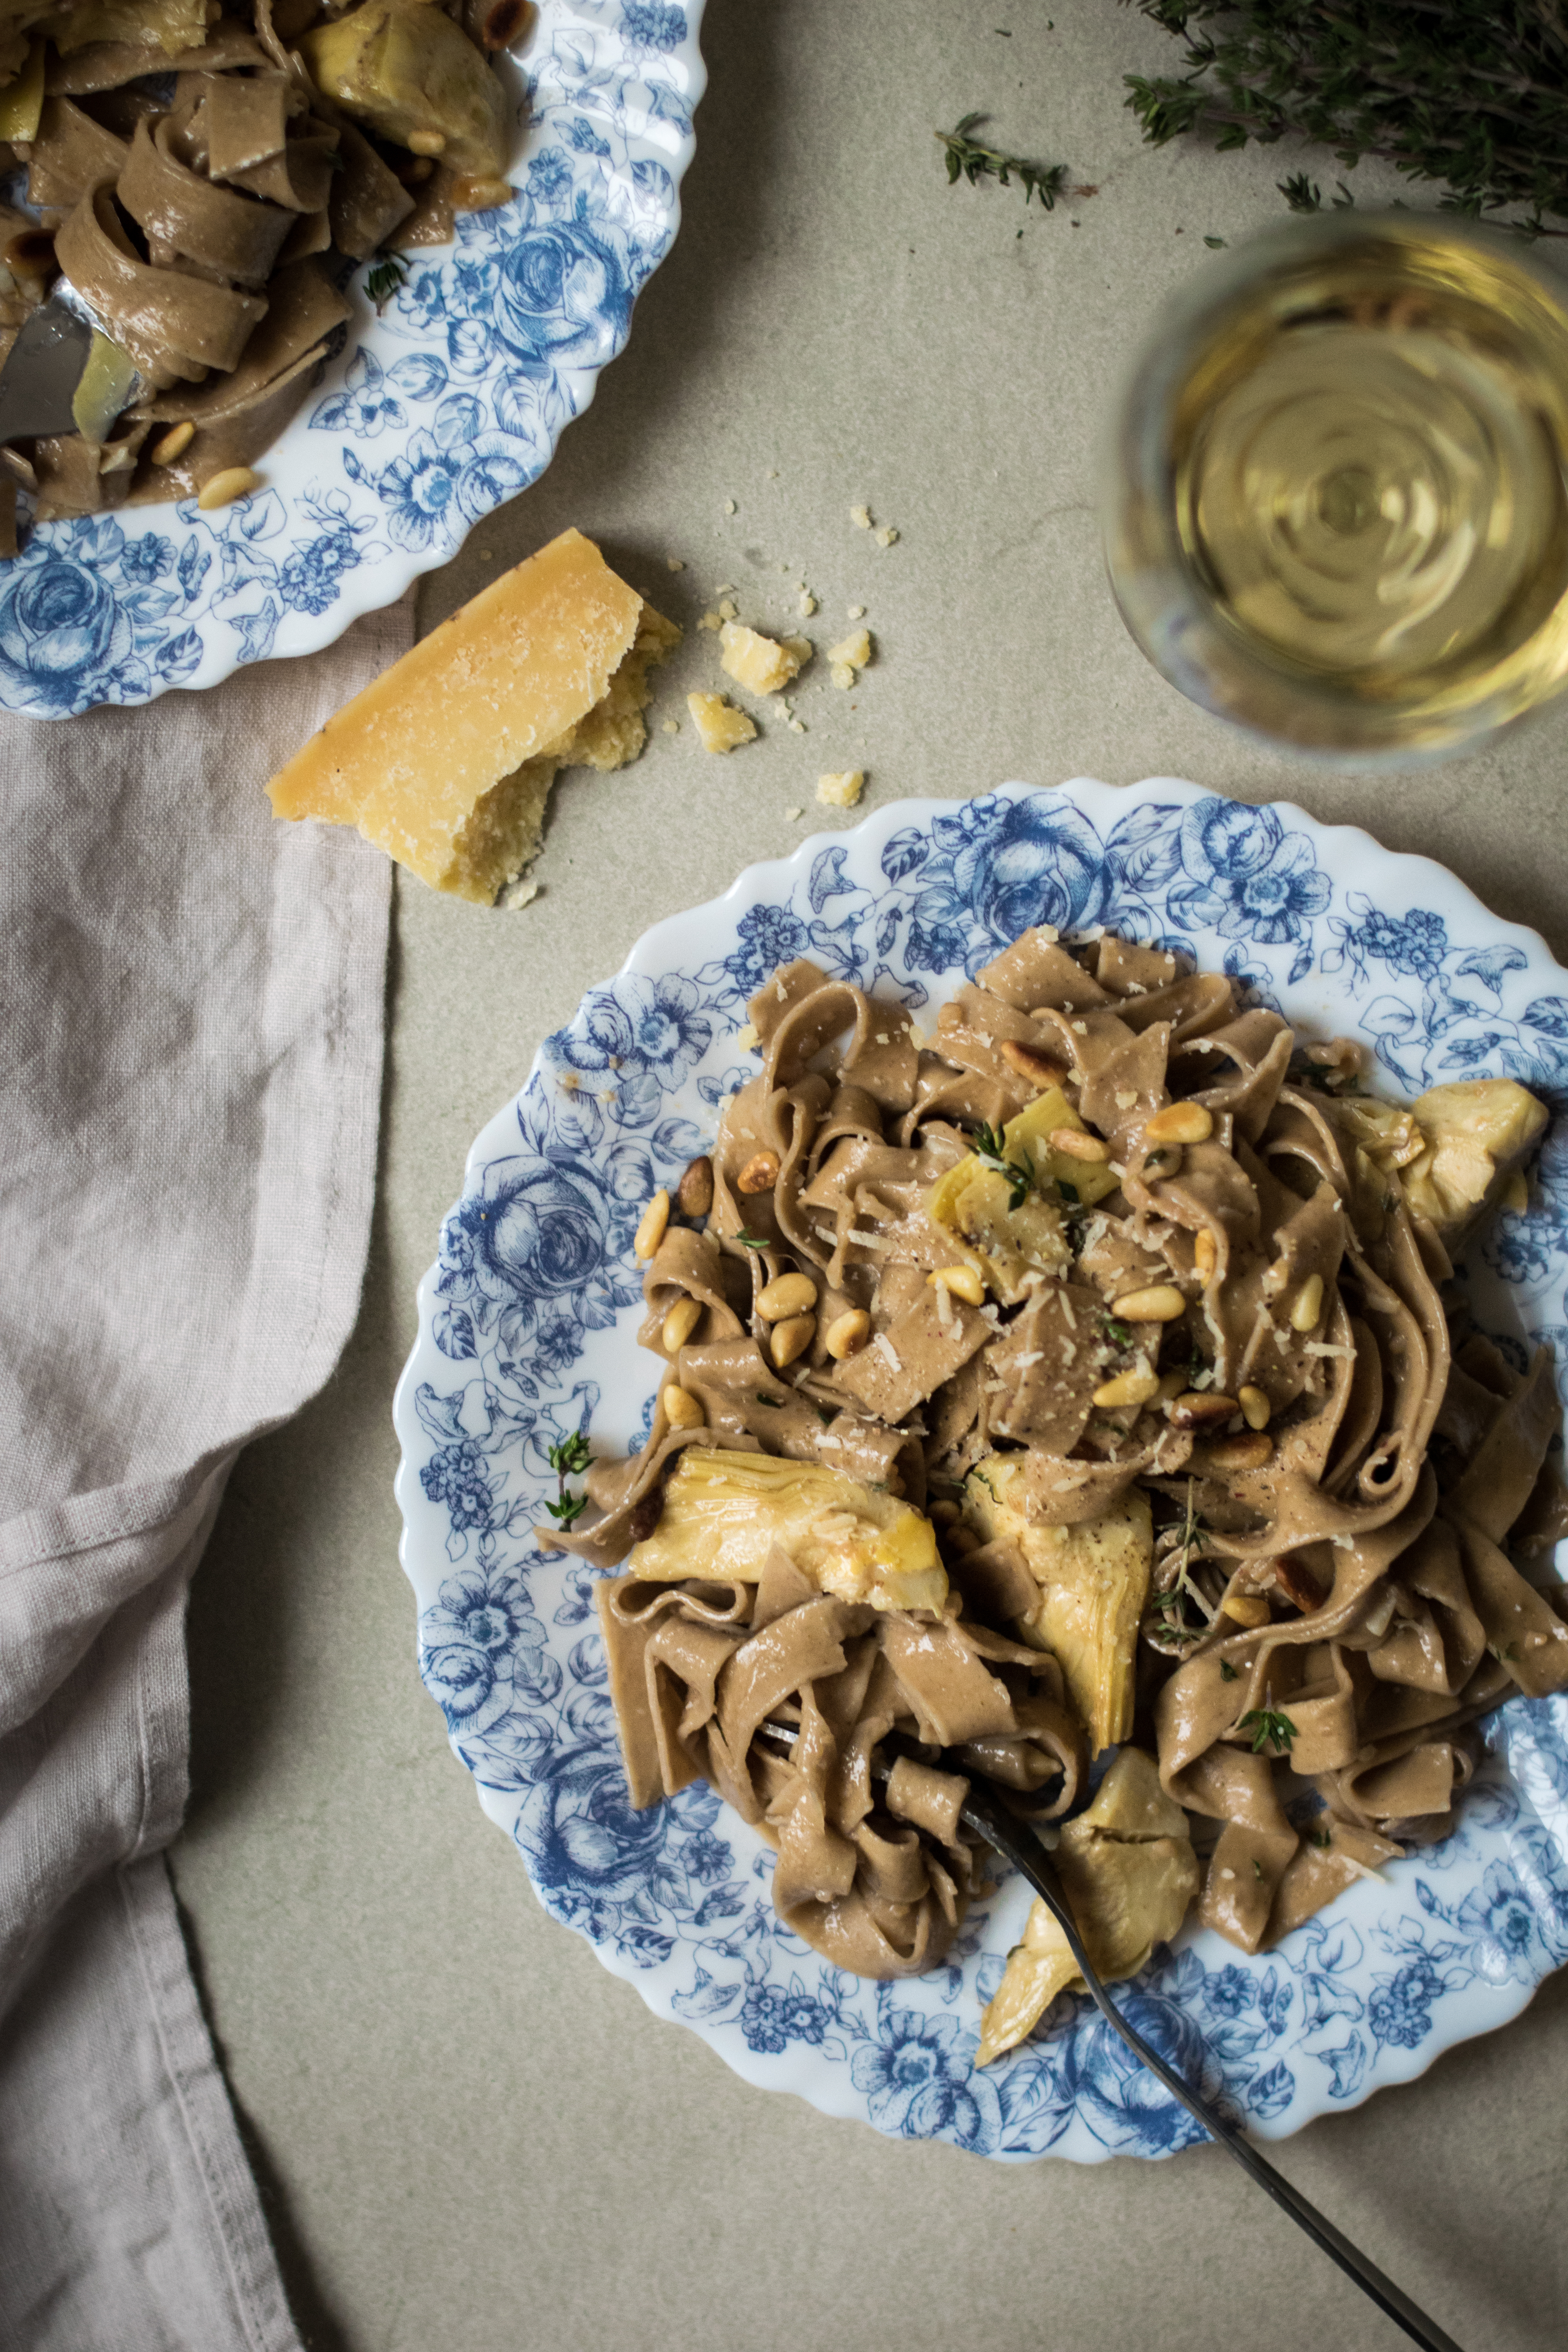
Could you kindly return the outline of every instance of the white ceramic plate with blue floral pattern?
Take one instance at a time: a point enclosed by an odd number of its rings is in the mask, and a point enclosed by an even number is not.
[[[694,151],[691,115],[706,82],[697,41],[703,0],[542,0],[538,23],[510,77],[519,121],[515,198],[502,208],[459,216],[456,245],[414,253],[405,282],[377,315],[356,272],[347,339],[317,391],[259,464],[264,487],[230,507],[204,515],[192,500],[32,526],[16,560],[0,567],[0,709],[60,718],[101,703],[142,704],[172,687],[209,688],[247,662],[313,652],[454,554],[473,525],[545,471],[564,425],[591,402],[598,372],[625,347],[635,297],[672,245],[679,219],[678,186]]]
[[[419,1335],[395,1398],[405,1566],[418,1600],[421,1672],[488,1813],[514,1842],[542,1903],[663,2016],[697,2031],[743,2078],[897,2135],[940,2138],[995,2158],[1165,2156],[1200,2133],[1082,2000],[1063,1998],[1024,2049],[983,2073],[973,2068],[977,2021],[1028,1906],[1016,1879],[972,1914],[946,1969],[881,1988],[845,1977],[779,1926],[768,1897],[772,1853],[702,1783],[644,1813],[628,1809],[587,1569],[536,1547],[531,1531],[555,1486],[545,1448],[586,1425],[596,1452],[626,1452],[648,1428],[658,1367],[634,1342],[642,1303],[632,1235],[647,1197],[712,1141],[722,1101],[756,1066],[735,1045],[747,998],[780,962],[802,954],[877,992],[929,1009],[1028,925],[1108,926],[1226,969],[1309,1031],[1364,1037],[1390,1090],[1409,1094],[1455,1076],[1511,1074],[1554,1107],[1528,1213],[1501,1221],[1465,1269],[1478,1319],[1514,1356],[1542,1338],[1568,1362],[1568,979],[1535,934],[1501,923],[1447,871],[1285,805],[1254,809],[1163,778],[1121,790],[1081,780],[1046,793],[1017,784],[968,802],[906,802],[743,874],[725,898],[658,926],[544,1047],[522,1092],[481,1133],[418,1300]],[[1140,2030],[1265,2137],[1422,2073],[1443,2048],[1505,2023],[1568,1954],[1568,1698],[1511,1702],[1489,1722],[1489,1754],[1449,1839],[1392,1865],[1258,1958],[1189,1929],[1126,1996]]]

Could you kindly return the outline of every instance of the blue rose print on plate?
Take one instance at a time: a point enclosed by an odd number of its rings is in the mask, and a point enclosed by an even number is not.
[[[655,1363],[634,1346],[643,1302],[632,1241],[644,1203],[710,1142],[724,1102],[759,1066],[736,1043],[750,995],[795,956],[915,1009],[932,1008],[1029,925],[1090,936],[1101,925],[1231,971],[1250,1001],[1277,1003],[1315,1034],[1355,1033],[1374,1050],[1390,1091],[1407,1094],[1457,1076],[1511,1074],[1568,1106],[1568,980],[1535,936],[1499,923],[1451,877],[1283,807],[1254,809],[1166,779],[1120,792],[1085,781],[1048,793],[1015,785],[965,803],[905,803],[744,877],[726,898],[659,927],[543,1045],[523,1092],[480,1136],[420,1296],[420,1334],[396,1401],[405,1566],[418,1593],[421,1673],[487,1810],[513,1840],[542,1901],[666,2015],[703,2034],[741,2074],[902,2137],[936,2137],[1001,2160],[1173,2154],[1198,2131],[1081,1999],[1060,1999],[1025,2047],[990,2071],[973,2067],[978,2019],[1027,1908],[1016,1881],[974,1911],[942,1971],[881,1988],[844,1977],[780,1927],[767,1897],[772,1855],[702,1785],[642,1814],[626,1801],[588,1569],[539,1542],[552,1444],[585,1427],[597,1454],[633,1450],[647,1438]],[[1449,1839],[1390,1866],[1267,1954],[1249,1957],[1191,1929],[1155,1958],[1128,1997],[1140,2030],[1253,2130],[1270,2137],[1424,2068],[1439,2050],[1514,2015],[1544,1974],[1568,1958],[1568,1699],[1511,1702],[1487,1724],[1490,1750]],[[1477,1318],[1519,1361],[1543,1337],[1568,1367],[1568,1120],[1553,1117],[1522,1214],[1505,1214],[1462,1270]],[[452,396],[425,353],[420,396]]]
[[[190,500],[68,521],[24,522],[19,555],[0,567],[0,707],[52,719],[103,703],[141,704],[172,686],[206,688],[246,663],[317,650],[362,614],[395,601],[416,576],[449,559],[476,521],[540,477],[565,424],[587,404],[596,373],[625,346],[635,299],[674,240],[679,181],[694,150],[690,115],[706,80],[698,46],[703,0],[546,0],[520,61],[503,60],[518,125],[512,201],[489,212],[461,215],[454,245],[410,256],[407,280],[378,312],[355,281],[354,312],[316,391],[259,465],[265,489],[209,515]]]

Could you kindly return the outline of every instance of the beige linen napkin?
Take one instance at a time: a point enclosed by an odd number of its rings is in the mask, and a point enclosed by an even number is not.
[[[184,1949],[162,1851],[180,1825],[186,1795],[185,1592],[239,1445],[293,1412],[331,1372],[356,1314],[374,1191],[390,867],[351,832],[272,821],[264,781],[327,717],[412,640],[408,600],[309,659],[244,669],[218,689],[53,722],[0,719],[0,2344],[19,2352],[300,2352]]]

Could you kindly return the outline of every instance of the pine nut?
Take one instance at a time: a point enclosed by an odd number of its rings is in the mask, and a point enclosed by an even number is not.
[[[1324,1287],[1321,1274],[1313,1274],[1304,1282],[1290,1308],[1289,1320],[1291,1327],[1300,1333],[1309,1332],[1316,1327],[1321,1313]]]
[[[1145,1143],[1156,1145],[1168,1143],[1191,1144],[1207,1140],[1213,1133],[1214,1123],[1213,1115],[1207,1108],[1195,1102],[1182,1101],[1171,1104],[1157,1112],[1146,1122],[1143,1131]]]
[[[1171,1404],[1170,1413],[1173,1425],[1179,1429],[1195,1431],[1221,1428],[1237,1413],[1238,1404],[1235,1399],[1215,1392],[1190,1391],[1177,1396]]]
[[[1274,1441],[1264,1432],[1247,1431],[1216,1440],[1207,1448],[1206,1465],[1219,1471],[1239,1471],[1261,1468],[1273,1457]]]
[[[1243,1385],[1238,1391],[1237,1401],[1249,1430],[1263,1431],[1267,1426],[1271,1415],[1271,1406],[1267,1394],[1260,1389],[1252,1385]]]
[[[871,1325],[869,1315],[864,1309],[850,1309],[837,1318],[826,1328],[825,1343],[828,1355],[836,1360],[841,1360],[852,1355],[864,1346],[870,1336]]]
[[[662,1345],[667,1354],[673,1355],[689,1340],[700,1318],[703,1309],[702,1302],[688,1295],[680,1298],[670,1307],[662,1323],[660,1336]]]
[[[1040,1091],[1060,1086],[1068,1075],[1066,1069],[1039,1051],[1016,1040],[1005,1040],[999,1047],[1001,1057],[1012,1070]]]
[[[778,1322],[772,1330],[770,1337],[770,1350],[775,1367],[782,1370],[795,1360],[811,1343],[816,1329],[816,1318],[814,1313],[797,1315]]]
[[[1170,1403],[1184,1392],[1187,1374],[1184,1370],[1173,1370],[1161,1375],[1158,1395],[1161,1402]]]
[[[815,1313],[817,1295],[816,1284],[804,1273],[793,1272],[776,1277],[761,1290],[754,1302],[755,1312],[764,1321],[773,1324],[793,1317]]]
[[[1087,1162],[1106,1162],[1110,1158],[1110,1148],[1108,1143],[1084,1130],[1066,1128],[1052,1130],[1047,1139],[1049,1149],[1056,1153]]]
[[[174,425],[157,438],[149,452],[150,461],[153,466],[163,467],[174,464],[184,453],[195,437],[195,423],[187,420]]]
[[[1150,1401],[1157,1394],[1160,1383],[1158,1375],[1150,1368],[1138,1368],[1116,1376],[1093,1391],[1092,1402],[1096,1407],[1109,1409],[1127,1405],[1141,1405]]]
[[[1207,1227],[1199,1230],[1194,1238],[1194,1271],[1197,1277],[1205,1287],[1213,1280],[1217,1269],[1218,1255],[1217,1245],[1212,1232]]]
[[[752,1156],[741,1170],[737,1181],[737,1189],[743,1195],[756,1195],[771,1191],[779,1177],[780,1163],[777,1154],[771,1150],[763,1150]]]
[[[445,153],[447,142],[445,134],[438,131],[415,131],[408,134],[405,143],[409,151],[417,156],[436,158]]]
[[[205,511],[216,510],[252,493],[260,486],[262,477],[253,468],[242,465],[222,469],[200,488],[196,502],[199,509]]]
[[[634,1252],[637,1257],[645,1263],[651,1261],[663,1239],[669,1222],[671,1203],[668,1190],[660,1189],[653,1196],[644,1213],[634,1237]]]
[[[944,1289],[951,1295],[978,1308],[984,1301],[984,1285],[978,1268],[965,1265],[940,1267],[927,1276],[928,1286]]]
[[[706,1416],[700,1401],[678,1385],[671,1383],[662,1391],[661,1401],[668,1425],[675,1428],[696,1428],[705,1425]]]
[[[476,175],[460,175],[455,181],[449,194],[454,211],[475,212],[496,208],[510,201],[516,192],[510,184],[501,178]]]
[[[677,1188],[677,1201],[682,1214],[694,1219],[707,1215],[711,1210],[714,1190],[712,1162],[709,1155],[702,1155],[690,1161],[683,1172]]]
[[[1262,1595],[1233,1592],[1226,1595],[1221,1604],[1221,1613],[1231,1618],[1244,1627],[1254,1630],[1269,1623],[1271,1614],[1268,1601]]]
[[[1181,1291],[1171,1285],[1156,1285],[1128,1293],[1115,1301],[1111,1311],[1118,1319],[1134,1323],[1163,1323],[1174,1320],[1186,1311],[1187,1302]]]

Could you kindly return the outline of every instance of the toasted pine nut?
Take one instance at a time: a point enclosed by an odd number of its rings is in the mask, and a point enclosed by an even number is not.
[[[1187,1375],[1184,1370],[1173,1370],[1161,1375],[1158,1395],[1161,1402],[1169,1403],[1184,1392]]]
[[[642,1216],[634,1237],[634,1253],[638,1259],[646,1263],[654,1257],[668,1228],[671,1205],[668,1192],[661,1188],[651,1198]]]
[[[675,1428],[696,1428],[705,1425],[706,1416],[701,1402],[673,1381],[663,1390],[661,1399],[668,1423]]]
[[[1145,1143],[1155,1145],[1169,1143],[1189,1144],[1205,1141],[1213,1133],[1214,1117],[1207,1108],[1195,1102],[1182,1101],[1170,1104],[1154,1114],[1145,1124],[1143,1133]]]
[[[199,490],[196,502],[199,509],[210,512],[249,495],[260,486],[262,478],[252,467],[237,466],[223,469],[209,479]]]
[[[1194,1271],[1197,1277],[1205,1286],[1214,1277],[1217,1268],[1218,1252],[1213,1234],[1208,1228],[1202,1228],[1194,1237]]]
[[[1110,1146],[1099,1138],[1080,1129],[1064,1128],[1052,1130],[1047,1139],[1049,1149],[1054,1152],[1086,1162],[1106,1162],[1110,1157]]]
[[[775,1367],[782,1370],[795,1360],[811,1343],[816,1328],[816,1318],[814,1313],[796,1315],[779,1322],[773,1328],[770,1337],[770,1350]]]
[[[516,191],[505,179],[477,175],[459,175],[450,190],[450,200],[455,211],[480,211],[495,208],[510,201]]]
[[[1271,1406],[1267,1394],[1260,1389],[1252,1385],[1243,1385],[1238,1391],[1237,1401],[1249,1430],[1263,1431],[1267,1426],[1271,1415]]]
[[[825,1343],[828,1355],[837,1360],[841,1360],[855,1353],[865,1345],[871,1333],[870,1317],[865,1310],[855,1308],[841,1314],[828,1326],[825,1334]]]
[[[984,1284],[979,1270],[972,1265],[960,1265],[940,1267],[927,1276],[928,1286],[947,1290],[949,1294],[974,1307],[982,1306],[984,1298]]]
[[[1261,1594],[1234,1593],[1226,1595],[1221,1605],[1221,1612],[1246,1628],[1258,1628],[1268,1623],[1271,1614],[1268,1601]]]
[[[1000,1045],[1001,1057],[1014,1071],[1040,1091],[1060,1086],[1068,1074],[1065,1068],[1037,1049],[1016,1040],[1005,1040]]]
[[[1218,1429],[1230,1421],[1238,1411],[1237,1402],[1228,1396],[1211,1391],[1189,1391],[1177,1395],[1171,1406],[1171,1417],[1173,1426],[1185,1430]]]
[[[1206,1465],[1220,1471],[1237,1471],[1261,1468],[1272,1458],[1275,1442],[1266,1433],[1248,1431],[1214,1441],[1207,1451]]]
[[[661,1343],[667,1354],[674,1355],[689,1339],[704,1311],[702,1302],[689,1295],[677,1300],[668,1312],[662,1323],[660,1334]]]
[[[1128,1293],[1114,1302],[1112,1312],[1118,1319],[1134,1323],[1163,1323],[1174,1320],[1186,1311],[1187,1302],[1181,1291],[1171,1285],[1155,1285]]]
[[[1157,1394],[1160,1383],[1158,1375],[1151,1368],[1140,1367],[1116,1376],[1093,1391],[1092,1402],[1096,1407],[1107,1409],[1127,1405],[1141,1405],[1150,1401]]]
[[[445,134],[438,131],[416,131],[409,133],[405,142],[409,152],[418,156],[435,158],[445,153],[447,142]]]
[[[1289,1321],[1292,1328],[1300,1333],[1308,1332],[1314,1328],[1321,1314],[1324,1286],[1321,1274],[1312,1274],[1303,1284],[1289,1309]]]
[[[740,1171],[737,1180],[737,1189],[743,1195],[757,1195],[770,1191],[776,1182],[780,1172],[780,1162],[776,1152],[764,1150],[752,1156]]]
[[[763,1320],[771,1324],[809,1313],[815,1313],[817,1295],[816,1284],[804,1273],[793,1272],[776,1277],[760,1291],[754,1302],[755,1312]]]
[[[711,1157],[702,1155],[690,1161],[683,1172],[677,1189],[677,1201],[682,1214],[693,1218],[708,1215],[711,1209],[714,1191]]]
[[[148,452],[152,465],[162,467],[170,466],[180,457],[195,437],[195,428],[194,422],[185,420],[173,425],[157,438]]]

